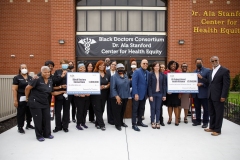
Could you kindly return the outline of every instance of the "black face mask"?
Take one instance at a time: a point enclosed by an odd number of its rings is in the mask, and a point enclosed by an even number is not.
[[[117,70],[118,73],[124,73],[126,71],[124,70]]]
[[[202,68],[202,64],[198,64],[196,65],[198,69],[201,69]]]
[[[73,69],[75,67],[73,66],[68,66],[68,69]]]

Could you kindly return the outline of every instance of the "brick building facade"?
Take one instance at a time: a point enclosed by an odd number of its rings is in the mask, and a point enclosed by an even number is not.
[[[56,64],[55,69],[60,67],[59,62],[62,59],[67,59],[75,61],[76,27],[76,0],[0,0],[0,54],[1,66],[0,74],[5,75],[13,75],[18,73],[18,68],[21,63],[27,64],[30,71],[37,73],[46,60],[53,60]],[[240,61],[240,6],[240,0],[232,0],[228,1],[224,0],[213,1],[207,0],[168,0],[167,7],[167,54],[166,63],[170,60],[175,60],[181,63],[186,62],[189,66],[190,71],[195,70],[195,59],[199,57],[203,58],[205,67],[211,67],[209,60],[210,56],[217,55],[220,59],[220,64],[230,69],[232,77],[240,72],[240,70],[237,66]],[[64,39],[65,44],[59,44],[59,39]],[[184,40],[185,44],[179,45],[178,40]]]

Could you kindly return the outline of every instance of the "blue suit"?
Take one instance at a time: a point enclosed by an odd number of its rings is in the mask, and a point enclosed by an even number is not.
[[[202,77],[202,79],[198,78],[198,83],[202,83],[202,85],[198,87],[199,93],[192,94],[192,98],[194,98],[194,104],[196,112],[196,122],[193,123],[201,124],[201,106],[203,106],[203,124],[207,124],[209,121],[208,104],[208,99],[207,95],[208,91],[208,79],[210,71],[210,69],[202,67],[200,70],[195,70],[194,73],[197,73],[201,75]]]
[[[154,72],[150,72],[152,73],[149,73],[148,89],[148,93],[149,97],[153,97],[153,101],[151,101],[149,100],[151,108],[151,123],[154,123],[155,119],[155,115],[156,117],[156,123],[159,123],[159,121],[161,113],[161,109],[162,105],[161,106],[162,101],[162,97],[166,97],[166,79],[166,75],[162,74],[164,73],[159,73],[158,79],[159,83],[159,87],[160,91],[156,92],[157,81],[156,74]]]
[[[136,119],[138,115],[138,124],[141,124],[142,122],[142,116],[144,115],[145,105],[147,95],[148,81],[148,77],[149,71],[145,70],[144,70],[141,68],[140,68],[135,71],[134,72],[132,78],[132,96],[133,100],[132,113],[132,125],[136,125]],[[133,98],[135,98],[135,94],[138,94],[139,98],[139,100],[137,101]]]

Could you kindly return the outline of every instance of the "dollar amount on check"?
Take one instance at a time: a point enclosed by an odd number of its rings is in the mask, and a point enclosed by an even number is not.
[[[173,93],[198,93],[198,85],[197,87],[198,80],[197,73],[168,73],[167,76],[168,91],[166,92]]]
[[[90,73],[72,72],[68,72],[67,75],[67,94],[71,95],[74,94],[89,94],[96,95],[101,93],[100,90],[100,74],[98,73]]]

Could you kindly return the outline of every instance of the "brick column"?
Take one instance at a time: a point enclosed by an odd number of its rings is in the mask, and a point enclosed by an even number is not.
[[[51,0],[51,60],[53,60],[56,65],[54,69],[58,69],[60,66],[60,60],[63,59],[71,60],[75,60],[75,8],[75,0]],[[63,44],[59,44],[59,39],[62,39],[66,42]]]
[[[167,32],[168,38],[168,51],[167,64],[170,60],[174,60],[177,61],[180,65],[184,62],[188,64],[189,71],[190,69],[191,71],[192,41],[192,18],[191,14],[192,10],[192,1],[186,0],[168,0],[168,28]],[[178,42],[180,40],[184,40],[186,42],[182,45],[179,45]]]

